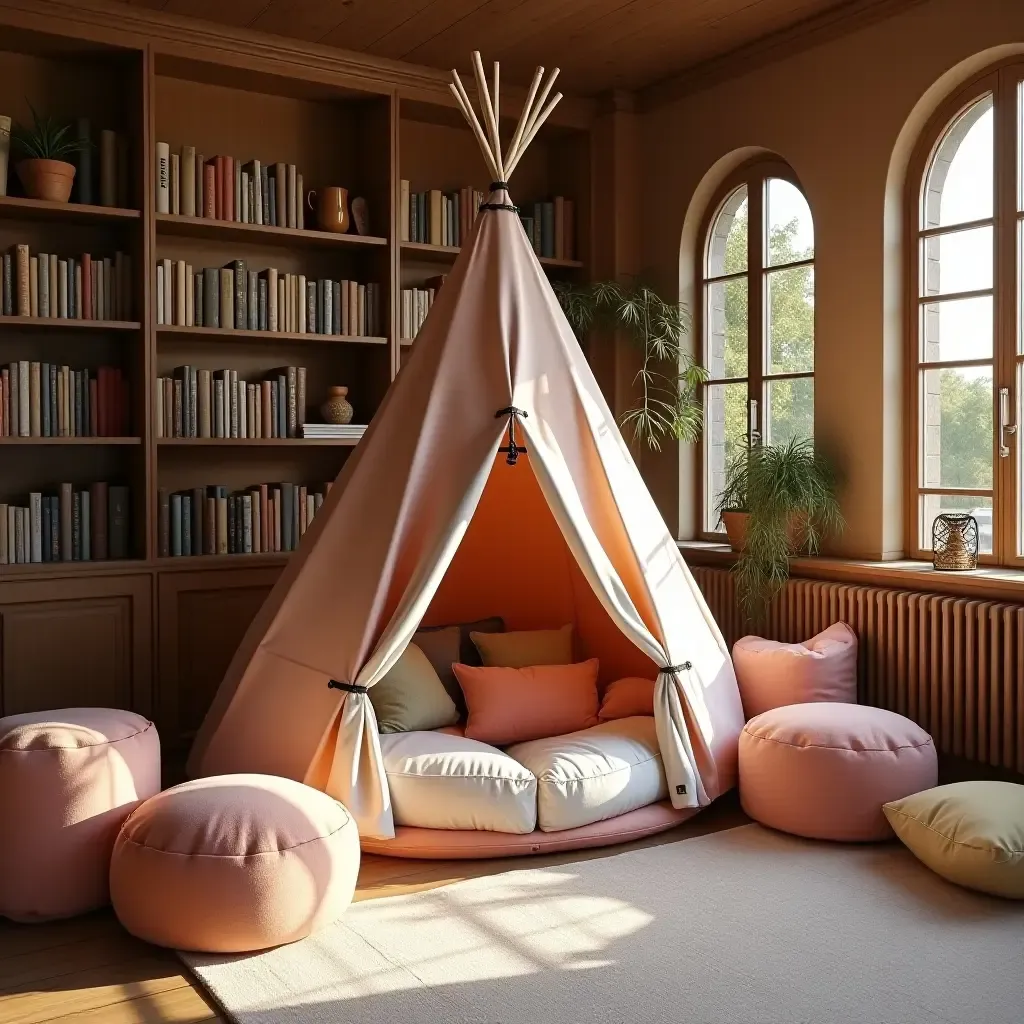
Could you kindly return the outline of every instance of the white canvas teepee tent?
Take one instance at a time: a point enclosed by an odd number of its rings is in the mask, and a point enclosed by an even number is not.
[[[456,72],[452,87],[495,180],[489,199],[430,312],[409,359],[238,650],[194,745],[189,764],[191,775],[252,771],[285,775],[324,789],[351,809],[364,836],[387,839],[395,833],[375,717],[366,693],[393,666],[422,622],[465,621],[498,612],[514,629],[575,623],[581,657],[600,657],[605,678],[656,673],[655,722],[672,802],[678,808],[703,806],[734,784],[742,711],[727,647],[633,461],[512,206],[505,181],[559,99],[539,68],[511,144],[503,158],[498,137],[498,65],[491,99],[478,53],[473,55],[484,124],[479,122]]]

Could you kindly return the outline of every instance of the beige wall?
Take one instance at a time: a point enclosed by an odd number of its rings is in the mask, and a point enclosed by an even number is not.
[[[641,116],[642,262],[667,290],[678,285],[682,299],[693,308],[693,260],[697,244],[697,226],[718,183],[732,167],[759,150],[778,154],[791,165],[802,183],[814,215],[816,242],[816,436],[825,449],[836,452],[848,478],[843,499],[849,527],[834,552],[852,557],[893,558],[902,553],[903,217],[906,162],[923,122],[957,86],[990,62],[1024,51],[1024,2],[1013,0],[927,0],[900,13],[648,111]],[[680,522],[680,536],[693,536],[693,450],[657,460],[645,459],[645,472],[668,520]]]

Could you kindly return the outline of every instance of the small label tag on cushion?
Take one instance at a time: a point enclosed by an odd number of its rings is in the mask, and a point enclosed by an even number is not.
[[[677,795],[686,795],[686,785],[682,785],[676,785],[676,791]]]

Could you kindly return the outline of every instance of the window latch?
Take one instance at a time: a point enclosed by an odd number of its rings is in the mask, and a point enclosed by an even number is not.
[[[1007,435],[1014,435],[1017,430],[1017,425],[1010,422],[1010,393],[1008,387],[999,388],[999,409],[1000,419],[999,452],[1000,458],[1007,458],[1010,454],[1010,449],[1007,443]]]

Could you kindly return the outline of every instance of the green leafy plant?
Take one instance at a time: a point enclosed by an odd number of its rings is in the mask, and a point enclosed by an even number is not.
[[[745,444],[727,466],[726,483],[715,509],[720,520],[724,511],[740,511],[748,514],[745,545],[734,568],[739,604],[747,618],[755,621],[763,617],[771,601],[783,588],[789,575],[790,556],[795,553],[816,554],[825,535],[843,530],[844,524],[837,496],[837,476],[832,463],[816,452],[812,439],[796,438],[779,445]]]
[[[566,317],[579,337],[596,328],[620,332],[642,352],[642,362],[634,380],[642,391],[635,405],[620,417],[620,426],[631,431],[636,441],[658,452],[666,437],[689,443],[699,438],[703,420],[703,410],[698,391],[707,374],[682,346],[689,327],[689,316],[682,305],[664,300],[650,287],[639,282],[627,283],[605,281],[583,286],[557,283],[555,290]]]
[[[54,118],[39,115],[34,108],[30,107],[34,122],[30,125],[16,125],[9,133],[15,146],[24,158],[33,159],[64,160],[68,157],[85,149],[89,143],[85,140],[75,137],[71,132],[71,126]]]

